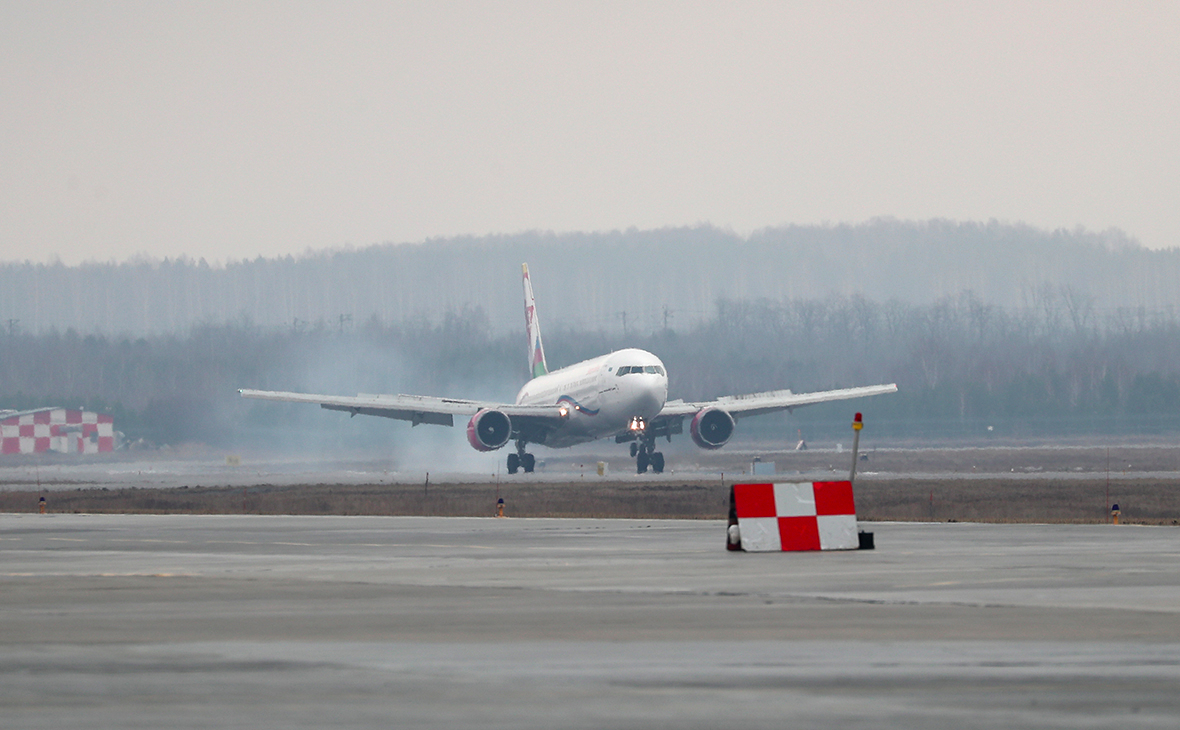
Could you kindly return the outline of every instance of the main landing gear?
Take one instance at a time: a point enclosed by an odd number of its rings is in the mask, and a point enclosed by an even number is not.
[[[665,464],[663,453],[654,451],[654,438],[637,442],[631,442],[631,455],[637,459],[637,474],[643,474],[648,470],[649,466],[654,473],[658,474],[663,472]]]
[[[507,469],[509,474],[516,474],[519,469],[523,469],[524,473],[533,473],[535,466],[535,458],[533,454],[525,452],[526,441],[521,440],[516,441],[516,453],[509,453],[507,457]]]

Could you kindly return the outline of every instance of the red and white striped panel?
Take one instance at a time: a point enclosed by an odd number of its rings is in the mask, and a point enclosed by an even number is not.
[[[859,548],[859,542],[852,487],[849,481],[772,484],[734,484],[733,489],[742,549],[748,551],[847,550]]]
[[[0,422],[0,454],[26,454],[59,451],[65,453],[91,453],[110,452],[114,450],[113,418],[108,415],[72,409],[44,409],[39,411],[11,417]]]
[[[39,427],[43,427],[46,432],[44,436],[48,436],[48,424],[41,424],[35,423],[35,417],[41,414],[27,413],[20,416],[13,416],[0,422],[0,453],[7,454],[35,453],[35,434]]]

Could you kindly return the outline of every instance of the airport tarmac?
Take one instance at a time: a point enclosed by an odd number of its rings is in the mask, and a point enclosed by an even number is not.
[[[1180,529],[1097,525],[870,524],[878,549],[843,553],[743,554],[724,550],[724,524],[713,521],[577,520],[463,518],[86,515],[0,515],[0,714],[5,728],[372,727],[612,728],[815,727],[932,728],[1174,728],[1180,724]]]

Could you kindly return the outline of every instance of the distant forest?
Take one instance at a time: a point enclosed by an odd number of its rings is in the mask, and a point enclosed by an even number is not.
[[[1004,436],[1180,432],[1180,313],[1139,307],[1100,308],[1095,294],[1080,294],[1069,286],[1044,284],[1029,289],[1027,305],[1017,308],[991,303],[968,291],[925,302],[877,301],[861,296],[716,298],[707,314],[688,324],[676,319],[624,335],[617,327],[576,327],[545,315],[546,301],[540,302],[548,357],[551,368],[631,345],[658,353],[670,370],[672,398],[698,399],[785,387],[800,391],[897,381],[901,392],[857,403],[801,409],[792,417],[743,420],[738,433],[794,435],[796,424],[838,423],[844,433],[852,409],[872,414],[874,433],[884,436],[983,436],[991,425]],[[365,426],[344,425],[349,419],[308,406],[247,401],[236,396],[238,387],[344,394],[405,392],[511,400],[526,378],[526,348],[521,327],[495,327],[485,306],[470,304],[391,320],[375,315],[346,324],[320,319],[305,327],[266,327],[247,319],[191,326],[176,334],[111,335],[64,328],[35,333],[21,329],[0,336],[0,407],[83,406],[112,413],[127,436],[164,444],[194,441],[229,447],[244,442],[297,445],[296,433],[336,428],[400,434],[407,424],[357,417]],[[549,299],[556,300],[559,287],[551,284]]]
[[[699,331],[717,317],[717,302],[770,302],[775,305],[837,298],[926,306],[966,292],[1015,319],[1044,305],[1048,291],[1058,307],[1101,324],[1135,310],[1155,315],[1180,310],[1180,249],[1148,251],[1120,232],[1050,231],[1003,223],[911,222],[882,219],[859,225],[778,227],[743,236],[708,226],[576,234],[533,233],[439,240],[210,265],[202,260],[144,260],[77,265],[0,263],[0,326],[11,333],[45,334],[70,330],[112,338],[175,335],[232,322],[245,329],[297,332],[317,328],[354,331],[374,319],[382,326],[396,329],[412,319],[437,322],[442,313],[481,307],[494,334],[521,327],[519,263],[530,263],[544,324],[583,332],[646,337],[668,330]]]

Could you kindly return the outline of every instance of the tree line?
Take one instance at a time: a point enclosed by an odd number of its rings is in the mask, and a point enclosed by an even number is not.
[[[749,301],[787,297],[809,300],[840,296],[928,304],[969,289],[983,300],[1010,309],[1036,305],[1039,289],[1068,289],[1098,312],[1139,305],[1151,311],[1180,307],[1180,249],[1147,250],[1119,231],[1042,230],[1018,224],[880,219],[857,225],[783,226],[742,235],[708,226],[563,234],[540,232],[434,240],[419,244],[389,244],[287,257],[210,263],[202,259],[140,259],[82,264],[0,263],[0,329],[38,334],[53,329],[136,337],[189,331],[192,327],[235,320],[297,330],[319,321],[345,326],[375,317],[390,322],[472,306],[483,307],[497,331],[515,327],[520,320],[520,262],[528,262],[545,321],[588,331],[606,330],[629,336],[675,327],[685,331],[708,321],[719,298]]]
[[[671,396],[690,400],[787,387],[799,392],[897,381],[900,393],[863,402],[884,433],[976,433],[987,424],[1052,433],[1098,433],[1180,429],[1180,313],[1133,307],[1104,310],[1068,287],[1042,287],[1025,307],[1000,307],[966,291],[931,302],[873,301],[860,297],[717,299],[709,315],[687,326],[669,325],[626,335],[615,329],[542,325],[551,369],[622,347],[641,347],[660,355],[669,369]],[[127,437],[159,443],[200,442],[227,446],[245,439],[288,439],[295,432],[334,428],[339,416],[310,407],[247,401],[237,396],[238,387],[340,394],[402,392],[511,401],[527,376],[524,332],[500,330],[481,306],[463,306],[431,318],[423,313],[389,322],[374,315],[344,328],[338,320],[321,319],[301,328],[267,327],[242,319],[193,327],[187,333],[116,337],[70,329],[0,334],[0,408],[19,409],[51,405],[88,408],[112,414]],[[797,412],[796,419],[846,418],[845,410],[818,406]],[[354,428],[379,429],[379,419],[355,419],[372,423]]]

